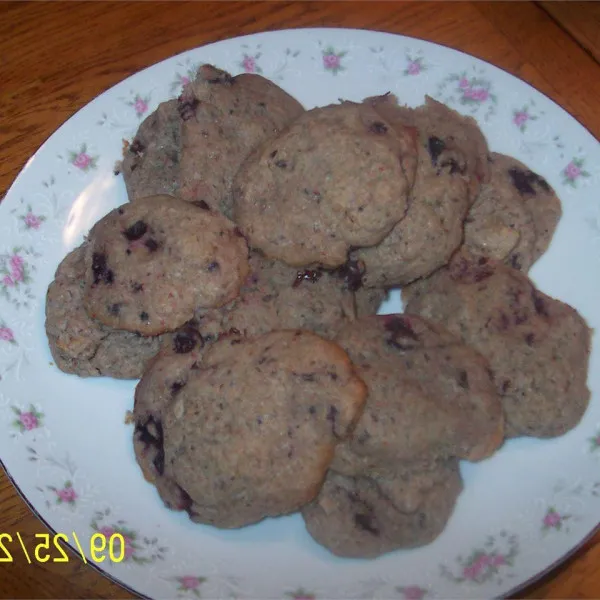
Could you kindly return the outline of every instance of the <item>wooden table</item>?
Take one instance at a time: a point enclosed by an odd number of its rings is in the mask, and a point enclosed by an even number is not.
[[[452,3],[337,2],[259,3],[125,3],[14,3],[0,3],[0,199],[4,194],[30,155],[71,115],[103,91],[142,68],[183,51],[232,36],[291,27],[323,26],[364,28],[403,34],[441,43],[484,59],[529,82],[567,109],[598,138],[600,134],[600,64],[600,5],[591,3],[496,3],[478,2]],[[0,564],[0,598],[126,598],[135,597],[74,557],[66,564]],[[597,598],[600,594],[600,533],[563,565],[518,595],[522,598]],[[46,529],[17,494],[5,474],[0,471],[0,532],[21,533],[28,540]]]

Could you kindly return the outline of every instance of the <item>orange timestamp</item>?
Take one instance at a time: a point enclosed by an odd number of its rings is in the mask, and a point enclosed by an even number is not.
[[[83,562],[87,564],[88,560],[77,534],[73,531],[71,537],[64,533],[39,533],[34,536],[34,543],[28,548],[24,541],[23,537],[18,531],[13,535],[6,533],[0,533],[0,563],[13,563],[16,555],[22,555],[30,565],[34,562],[44,563],[48,562],[59,563],[68,563],[70,558],[65,549],[63,544],[69,544],[70,538]],[[121,533],[114,533],[108,537],[100,533],[95,533],[90,538],[87,548],[92,561],[96,563],[103,563],[107,558],[114,563],[119,563],[125,559],[125,541]]]

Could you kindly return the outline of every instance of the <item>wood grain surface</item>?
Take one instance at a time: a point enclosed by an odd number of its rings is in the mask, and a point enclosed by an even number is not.
[[[70,2],[32,3],[0,3],[0,199],[30,156],[66,119],[100,93],[140,69],[188,49],[238,35],[294,27],[320,26],[364,28],[397,33],[437,42],[482,58],[529,82],[564,107],[596,136],[600,138],[600,67],[598,63],[598,21],[591,27],[584,16],[591,13],[588,3],[498,3],[476,2],[455,3],[343,2],[217,2],[213,3],[143,2]],[[0,565],[0,598],[135,598],[72,554],[67,564],[28,564],[24,561]],[[600,533],[584,545],[572,558],[518,594],[517,598],[600,598]],[[48,531],[18,495],[0,468],[0,533],[21,534],[30,546],[36,533]]]

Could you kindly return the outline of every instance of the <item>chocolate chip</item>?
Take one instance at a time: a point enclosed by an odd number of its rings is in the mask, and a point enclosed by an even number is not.
[[[150,252],[155,252],[159,247],[159,243],[153,238],[149,238],[143,243]]]
[[[236,345],[241,343],[241,340],[237,339],[235,339],[230,342],[230,344],[231,346]]]
[[[380,535],[379,529],[375,526],[374,521],[373,515],[365,513],[356,513],[354,516],[354,522],[357,527],[362,530],[366,531],[376,536]]]
[[[537,314],[543,316],[548,317],[549,315],[547,304],[545,300],[539,295],[534,288],[532,291],[532,297],[534,305],[535,310]]]
[[[182,94],[178,99],[178,110],[180,117],[183,121],[189,120],[195,116],[196,109],[199,104],[199,100],[194,96],[186,97]]]
[[[433,136],[428,139],[427,151],[428,150],[433,165],[437,165],[437,162],[440,155],[444,150],[446,146],[443,140],[437,137]]]
[[[384,325],[385,329],[393,334],[393,339],[400,337],[408,338],[415,341],[419,341],[419,337],[415,332],[409,318],[404,316],[396,315],[384,318]]]
[[[311,405],[308,410],[309,413],[313,415],[316,413],[316,407]]]
[[[515,188],[522,194],[536,195],[536,191],[533,184],[536,184],[542,188],[545,192],[550,192],[551,189],[546,180],[530,170],[525,171],[514,167],[508,170],[509,175]]]
[[[118,211],[117,211],[119,215],[123,215],[124,213],[124,209],[122,208],[118,208]]]
[[[510,260],[510,264],[512,268],[519,270],[522,268],[521,259],[520,255],[518,253],[513,255],[512,255]]]
[[[120,312],[121,308],[121,304],[119,303],[114,303],[112,304],[107,306],[107,311],[110,315],[114,316],[118,316]]]
[[[506,379],[504,379],[502,383],[501,390],[504,395],[508,390],[509,389],[511,384],[510,380]]]
[[[148,225],[142,220],[138,220],[124,231],[123,230],[123,234],[128,241],[134,241],[139,239],[146,233],[148,229]]]
[[[363,280],[366,270],[364,262],[359,260],[348,260],[345,264],[339,267],[336,270],[337,275],[343,278],[347,287],[350,291],[354,292],[361,288],[363,284]]]
[[[382,122],[378,121],[374,121],[376,122],[371,123],[369,127],[369,131],[375,134],[381,135],[387,133],[388,129],[386,125]]]
[[[191,352],[199,343],[202,348],[204,345],[204,341],[200,333],[191,327],[186,327],[174,335],[173,340],[173,351],[178,354],[183,354]]]
[[[220,271],[220,266],[218,262],[216,261],[212,261],[207,267],[207,271],[213,273],[211,272],[216,272]]]
[[[128,148],[131,153],[134,154],[139,157],[145,149],[144,145],[137,139],[134,139],[133,143]]]
[[[470,261],[463,257],[452,262],[450,266],[450,277],[456,281],[467,284],[481,282],[494,274],[494,266],[490,264],[486,258],[477,262]]]
[[[93,283],[96,284],[101,283],[112,284],[114,280],[114,274],[112,270],[108,268],[106,254],[94,252],[92,259]]]
[[[231,85],[235,83],[234,78],[230,74],[226,72],[221,70],[215,69],[216,75],[209,78],[205,78],[205,81],[210,84],[226,84]]]
[[[177,486],[179,493],[181,499],[179,504],[176,508],[186,511],[190,517],[197,513],[191,510],[192,504],[193,506],[193,501],[190,495],[182,488],[178,484],[174,484]]]
[[[315,380],[315,374],[313,373],[304,373],[300,375],[301,379],[306,382],[314,382]]]
[[[285,169],[288,165],[286,161],[284,160],[279,160],[275,162],[275,166],[276,166],[279,168]]]
[[[273,150],[270,154],[270,158],[274,158],[277,154],[278,151],[277,150]]]
[[[327,412],[326,419],[331,423],[331,427],[332,433],[336,434],[335,430],[336,424],[336,419],[338,412],[337,408],[335,406],[331,405],[330,405]]]
[[[306,280],[316,283],[321,277],[323,273],[319,270],[305,270],[303,271],[298,271],[295,279],[292,285],[293,289],[294,288],[298,287],[302,282]]]
[[[195,201],[191,203],[194,204],[194,205],[204,210],[210,210],[210,206],[203,200],[198,200],[200,201]]]
[[[263,421],[261,417],[257,417],[256,421],[258,425],[262,425]]]
[[[328,372],[328,377],[329,375],[330,379],[334,380],[334,381],[338,379],[338,375],[334,372]]]
[[[162,475],[164,471],[164,461],[163,430],[162,423],[159,419],[155,419],[153,416],[149,416],[144,423],[136,423],[135,430],[135,434],[138,440],[146,447],[152,446],[157,449],[157,454],[154,459],[153,463],[158,473]]]
[[[468,390],[469,388],[469,382],[467,373],[465,370],[461,370],[458,375],[457,381],[459,386],[464,389]]]
[[[144,285],[138,282],[132,282],[131,287],[133,292],[136,293],[143,291]]]
[[[240,228],[236,226],[234,229],[234,234],[238,237],[245,238],[245,237]]]
[[[188,382],[182,381],[176,381],[171,384],[170,389],[171,395],[173,396],[177,395],[180,391],[186,384]]]
[[[146,312],[144,311],[139,314],[139,317],[142,322],[148,322],[149,320],[149,314]]]
[[[528,346],[532,347],[535,340],[535,337],[533,333],[530,333],[525,336],[525,340]]]

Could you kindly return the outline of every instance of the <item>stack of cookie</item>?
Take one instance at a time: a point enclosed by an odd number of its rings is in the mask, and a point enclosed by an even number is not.
[[[232,75],[205,64],[177,100],[164,101],[141,125],[120,163],[130,202],[110,212],[93,227],[83,244],[63,260],[47,293],[46,328],[57,367],[79,375],[136,378],[134,451],[145,478],[154,484],[168,508],[187,511],[193,521],[231,529],[299,510],[313,538],[339,556],[368,557],[429,543],[443,531],[462,489],[459,461],[481,461],[494,453],[508,436],[558,436],[578,424],[590,398],[586,382],[591,331],[574,309],[539,292],[525,274],[549,245],[561,215],[560,202],[546,181],[513,158],[491,153],[476,122],[429,98],[418,108],[402,107],[391,94],[304,111],[297,101],[261,75]],[[395,286],[403,288],[406,314],[376,316],[380,303]]]

